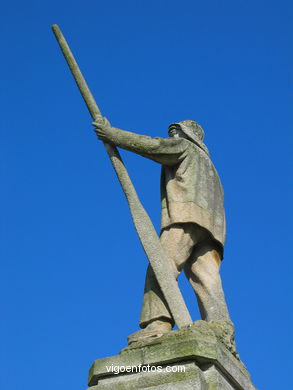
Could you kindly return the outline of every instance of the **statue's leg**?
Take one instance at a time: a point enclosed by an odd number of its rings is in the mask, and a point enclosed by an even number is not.
[[[230,320],[222,285],[220,274],[219,272],[221,260],[215,244],[210,240],[209,242],[205,241],[196,246],[190,258],[183,269],[196,294],[202,319],[207,321]]]
[[[194,229],[191,224],[177,224],[163,230],[160,237],[160,240],[164,251],[173,271],[175,278],[178,277],[185,263],[191,254],[195,243],[193,233]],[[174,322],[165,299],[159,286],[151,266],[149,266],[147,271],[142,309],[140,320],[140,328],[151,328],[165,322],[169,324],[169,330],[174,324]],[[152,322],[153,326],[149,326]],[[160,322],[154,323],[155,321],[159,321]]]
[[[234,326],[230,318],[222,286],[221,278],[219,272],[221,260],[215,245],[212,241],[206,241],[196,246],[190,258],[183,269],[196,294],[200,310],[202,319],[208,321],[217,335],[236,358],[240,358],[236,351],[236,347],[234,330]]]

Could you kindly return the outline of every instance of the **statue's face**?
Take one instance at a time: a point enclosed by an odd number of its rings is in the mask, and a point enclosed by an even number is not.
[[[181,129],[180,125],[175,123],[170,125],[168,130],[168,134],[170,138],[187,138],[183,131]]]

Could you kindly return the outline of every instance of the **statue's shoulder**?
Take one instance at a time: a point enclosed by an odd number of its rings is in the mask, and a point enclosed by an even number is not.
[[[191,144],[190,147],[193,152],[199,154],[205,159],[206,159],[210,160],[210,156],[209,151],[205,144],[203,143],[199,143],[188,140],[186,141],[189,142]]]

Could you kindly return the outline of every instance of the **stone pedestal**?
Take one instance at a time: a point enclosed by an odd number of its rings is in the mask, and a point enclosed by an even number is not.
[[[250,380],[250,376],[242,362],[229,351],[213,327],[204,321],[198,321],[189,327],[168,333],[159,338],[152,341],[136,343],[125,348],[116,356],[96,360],[91,367],[89,375],[89,390],[201,390],[256,390]]]

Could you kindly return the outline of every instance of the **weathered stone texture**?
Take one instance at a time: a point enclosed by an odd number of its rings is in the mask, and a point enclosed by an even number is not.
[[[176,390],[256,390],[251,382],[249,374],[242,362],[232,354],[214,330],[215,326],[203,321],[197,321],[192,326],[168,333],[157,339],[147,342],[139,342],[124,348],[117,356],[96,360],[92,366],[89,375],[89,390]],[[163,366],[162,372],[141,372],[113,374],[106,369],[112,365],[117,366]],[[174,366],[185,367],[185,372],[166,372],[167,367]]]
[[[204,376],[200,369],[193,363],[179,364],[185,367],[185,372],[172,373],[168,372],[164,368],[163,372],[144,372],[119,376],[117,375],[99,380],[98,385],[90,388],[90,390],[111,390],[109,389],[122,390],[152,389],[161,390],[195,390],[193,389],[209,390],[206,386]]]

